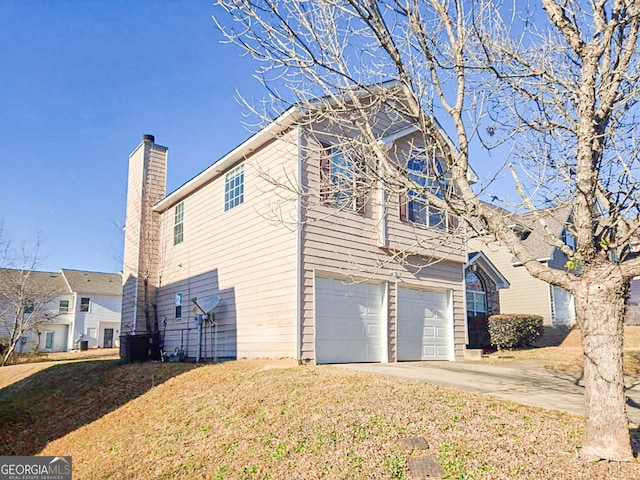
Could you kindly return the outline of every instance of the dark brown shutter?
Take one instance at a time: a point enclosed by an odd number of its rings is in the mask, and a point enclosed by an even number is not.
[[[407,196],[404,194],[400,194],[399,197],[399,217],[401,221],[407,221],[408,219],[408,213]]]
[[[458,217],[452,214],[448,214],[447,217],[447,221],[448,231],[452,233],[458,228]]]
[[[331,162],[331,152],[329,147],[323,146],[320,152],[320,197],[323,202],[329,199],[331,191],[331,180],[330,176]]]

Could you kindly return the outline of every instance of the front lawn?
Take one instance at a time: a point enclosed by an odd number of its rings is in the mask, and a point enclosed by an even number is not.
[[[540,362],[541,366],[558,370],[579,371],[583,370],[583,354],[579,330],[573,329],[560,346],[543,347],[518,350],[499,351],[490,355],[487,360],[493,363],[503,363],[515,360],[535,360]],[[624,368],[625,374],[633,376],[640,377],[640,326],[625,326],[624,353]]]
[[[5,455],[8,444],[39,446],[33,453],[73,456],[75,479],[165,479],[174,478],[220,479],[409,478],[405,460],[411,455],[430,454],[437,458],[450,479],[555,479],[559,478],[620,479],[640,478],[640,464],[582,464],[574,459],[582,437],[581,417],[526,406],[441,387],[327,367],[265,368],[267,362],[243,361],[195,367],[191,365],[154,363],[127,365],[106,361],[92,361],[39,372],[35,382],[27,378],[0,391],[0,432]],[[423,437],[429,445],[428,451],[412,451],[398,444],[399,437]],[[99,369],[84,372],[83,381],[75,381],[78,367]],[[38,421],[50,424],[39,428]]]

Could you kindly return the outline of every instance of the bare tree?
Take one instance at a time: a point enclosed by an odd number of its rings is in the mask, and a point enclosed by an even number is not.
[[[385,169],[371,169],[364,185],[407,194],[416,193],[429,204],[463,217],[471,228],[492,235],[509,248],[531,275],[573,293],[583,338],[586,424],[581,456],[586,459],[632,460],[622,369],[624,300],[629,280],[640,273],[640,259],[630,247],[638,233],[638,160],[636,128],[639,66],[637,49],[640,2],[629,0],[546,0],[522,2],[443,0],[323,0],[299,1],[219,0],[215,22],[228,39],[262,62],[257,75],[268,87],[275,110],[292,105],[309,116],[309,124],[326,121],[357,131],[358,144]],[[421,182],[388,161],[389,153],[381,142],[372,109],[385,109],[416,126],[424,137],[423,146],[435,146],[435,156],[445,161],[446,171],[430,170],[436,180],[445,175],[455,187],[443,195],[433,182]],[[535,211],[544,206],[570,206],[573,220],[566,226],[575,242],[559,237],[538,217],[550,244],[567,259],[567,269],[553,269],[540,262],[513,228],[509,211]],[[504,184],[494,180],[506,174],[513,180],[514,198],[503,198]],[[484,169],[480,184],[472,186],[470,160]],[[389,78],[398,80],[393,89],[375,88]],[[491,198],[504,209],[481,201]],[[300,185],[299,194],[309,193]]]
[[[58,313],[57,305],[52,303],[58,296],[64,293],[64,283],[59,274],[55,273],[37,271],[40,244],[37,240],[34,247],[29,249],[24,246],[19,249],[13,249],[9,242],[5,240],[0,271],[0,335],[5,343],[0,365],[6,365],[21,352],[18,348],[22,341],[32,332],[37,332],[39,328],[52,321]]]

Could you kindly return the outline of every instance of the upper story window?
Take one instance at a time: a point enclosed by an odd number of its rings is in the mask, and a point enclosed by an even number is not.
[[[447,184],[445,178],[444,170],[440,161],[436,159],[431,160],[424,157],[416,155],[407,162],[407,174],[413,185],[407,194],[406,219],[414,223],[443,230],[447,229],[447,216],[441,208],[429,204],[425,194],[429,193],[443,200],[447,191]],[[403,211],[400,216],[403,217]]]
[[[69,300],[60,300],[59,302],[59,306],[58,310],[59,314],[69,313],[69,307],[70,305]]]
[[[90,307],[91,301],[89,297],[81,297],[80,302],[80,312],[88,312],[90,311]]]
[[[321,170],[321,189],[320,194],[323,201],[330,203],[340,208],[361,211],[364,207],[364,196],[357,189],[358,181],[362,182],[359,173],[361,166],[358,161],[354,159],[353,155],[347,153],[338,147],[324,145],[325,153],[321,158],[321,162],[320,166]]]
[[[244,197],[244,166],[242,163],[227,173],[225,177],[225,187],[224,210],[227,211],[243,203]]]
[[[567,228],[565,228],[563,232],[562,239],[565,244],[570,248],[575,251],[576,247],[576,241],[575,237],[571,234]]]
[[[34,305],[32,301],[28,300],[24,303],[23,308],[23,314],[27,315],[28,314],[32,314],[34,311]]]
[[[175,313],[175,318],[178,319],[182,318],[182,313],[183,293],[181,292],[176,292],[175,295],[174,299]]]
[[[174,245],[182,243],[184,235],[184,201],[175,206],[174,217]]]

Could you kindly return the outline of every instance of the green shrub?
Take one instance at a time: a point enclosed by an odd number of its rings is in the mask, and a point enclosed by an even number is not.
[[[540,315],[517,314],[490,315],[488,327],[491,340],[491,344],[500,349],[507,348],[519,348],[531,346],[534,340],[543,333],[543,319]]]

